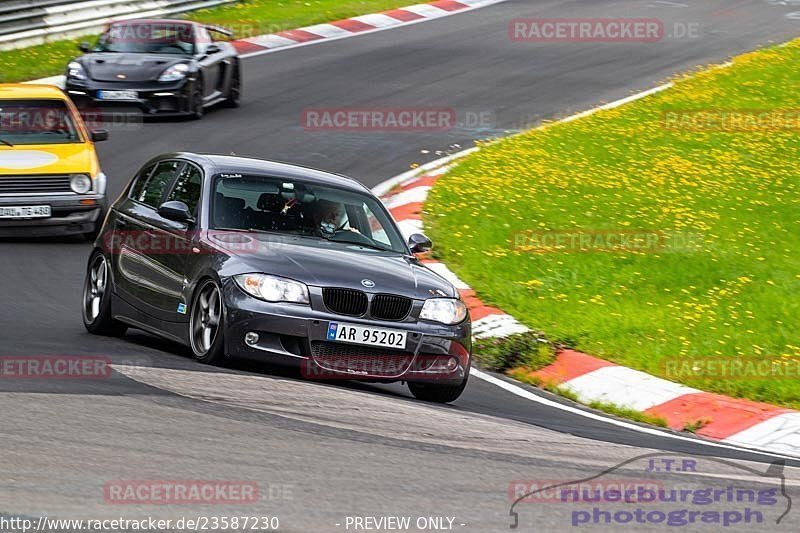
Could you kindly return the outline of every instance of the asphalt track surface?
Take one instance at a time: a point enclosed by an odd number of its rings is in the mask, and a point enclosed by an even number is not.
[[[3,445],[0,514],[83,518],[278,515],[284,531],[346,531],[346,516],[453,516],[455,530],[502,531],[510,526],[508,485],[514,480],[569,481],[591,477],[632,459],[622,470],[629,479],[655,475],[662,483],[701,488],[747,483],[773,487],[777,479],[763,476],[769,457],[640,433],[540,406],[475,378],[453,406],[435,406],[411,400],[403,387],[312,383],[250,362],[219,370],[195,363],[184,349],[135,330],[119,340],[89,336],[80,324],[80,294],[89,245],[71,240],[0,241],[0,337],[3,355],[104,355],[118,365],[110,379],[74,381],[0,380],[0,433]],[[179,150],[247,155],[309,165],[347,174],[371,186],[450,150],[471,146],[474,140],[510,133],[544,119],[560,117],[655,86],[672,74],[799,35],[800,23],[786,15],[800,8],[792,1],[551,1],[515,1],[412,26],[246,59],[244,107],[213,110],[200,122],[167,121],[112,129],[112,140],[100,146],[101,162],[110,179],[110,193],[114,197],[143,162],[157,153]],[[658,43],[514,43],[508,37],[509,20],[523,18],[660,17],[671,35],[675,28],[693,28],[694,38],[669,37]],[[203,506],[114,505],[103,501],[103,485],[117,479],[167,479],[246,480],[258,482],[262,498],[254,504]],[[305,132],[299,120],[304,108],[431,107],[455,109],[460,125],[446,133]],[[575,506],[520,503],[520,530],[571,530]],[[735,463],[705,458],[697,472],[647,474],[639,456],[656,451],[734,459]],[[776,525],[782,501],[758,524],[733,524],[725,530],[798,530],[800,517],[791,512]],[[790,465],[785,470],[788,495],[799,494],[800,472]],[[720,526],[694,524],[683,529],[718,531]],[[600,523],[594,530],[616,530],[620,526]]]

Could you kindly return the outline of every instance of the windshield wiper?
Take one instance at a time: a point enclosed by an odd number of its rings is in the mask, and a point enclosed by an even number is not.
[[[0,143],[4,144],[10,147],[14,147],[14,145],[10,142],[2,138],[0,138]]]

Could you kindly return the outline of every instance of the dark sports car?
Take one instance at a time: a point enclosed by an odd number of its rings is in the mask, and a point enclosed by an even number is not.
[[[234,107],[239,106],[242,89],[242,69],[237,50],[224,38],[230,38],[230,33],[223,29],[182,20],[133,20],[110,24],[94,46],[84,43],[80,47],[85,54],[69,63],[66,75],[66,90],[78,107],[84,109],[114,106],[119,109],[139,108],[147,115],[183,115],[201,119],[206,107],[222,102]]]
[[[416,398],[441,402],[455,401],[467,384],[471,360],[471,324],[465,304],[450,283],[423,265],[414,254],[430,250],[430,240],[418,233],[404,240],[386,208],[366,187],[351,179],[307,168],[246,158],[175,153],[154,158],[141,169],[111,209],[89,260],[83,300],[83,317],[86,328],[94,334],[119,335],[131,325],[190,346],[197,360],[215,364],[235,355],[269,362],[298,365],[305,376],[317,379],[351,379],[384,382],[406,381]]]

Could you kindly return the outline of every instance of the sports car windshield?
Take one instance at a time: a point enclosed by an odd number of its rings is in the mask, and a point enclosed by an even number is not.
[[[0,100],[0,139],[4,146],[77,143],[82,141],[79,132],[72,115],[65,102],[60,100]]]
[[[154,23],[132,22],[133,23],[121,23],[112,25],[99,39],[94,49],[95,52],[139,53],[160,54],[193,55],[195,50],[193,25],[172,22],[160,23]]]
[[[385,210],[378,201],[369,196],[340,189],[291,179],[237,175],[233,177],[218,176],[215,182],[212,212],[212,225],[213,229],[261,232],[303,236],[361,246],[367,248],[403,253],[407,252],[403,239],[396,230]]]

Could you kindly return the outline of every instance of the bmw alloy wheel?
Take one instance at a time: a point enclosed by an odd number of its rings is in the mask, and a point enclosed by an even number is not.
[[[204,358],[213,348],[222,323],[222,304],[221,293],[215,282],[208,280],[201,286],[193,307],[190,322],[190,335],[193,350],[198,358]]]

